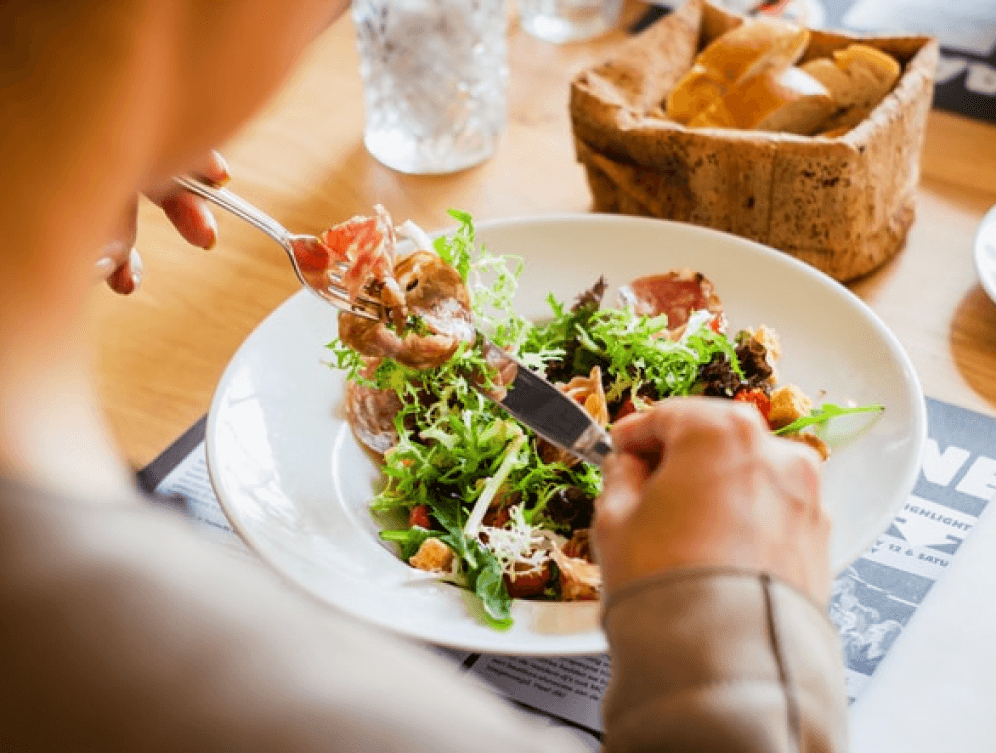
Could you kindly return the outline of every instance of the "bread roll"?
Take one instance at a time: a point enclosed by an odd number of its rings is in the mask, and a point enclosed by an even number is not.
[[[843,108],[854,104],[855,100],[849,77],[832,59],[826,57],[813,59],[799,67],[819,81],[826,87],[837,106]]]
[[[851,44],[847,48],[833,52],[833,61],[828,58],[817,58],[802,65],[803,69],[826,86],[835,102],[837,111],[826,123],[824,135],[833,136],[840,135],[863,121],[895,85],[901,74],[901,65],[890,55],[866,44]]]
[[[685,74],[668,96],[666,103],[666,112],[667,116],[681,123],[686,123],[723,96],[728,88],[728,83],[719,79],[702,66],[695,65]]]
[[[855,44],[834,53],[835,64],[843,70],[850,80],[855,91],[853,96],[855,100],[854,104],[860,106],[874,106],[891,90],[900,77],[901,67],[893,57],[868,45]]]
[[[809,38],[808,30],[778,19],[747,19],[739,26],[718,37],[698,55],[693,66],[679,81],[669,95],[666,102],[666,116],[686,124],[727,94],[732,87],[765,72],[781,70],[794,64],[804,52]]]
[[[736,84],[769,70],[783,69],[796,63],[805,50],[809,40],[809,30],[780,19],[766,18],[762,19],[747,19],[739,26],[718,37],[700,53],[694,63],[713,74],[718,80]]]
[[[820,129],[834,111],[834,102],[827,88],[812,76],[794,66],[781,71],[766,73],[749,79],[734,87],[723,97],[691,120],[688,125],[692,128],[711,127],[732,128],[787,132],[802,135],[810,135]]]
[[[691,128],[657,114],[656,108],[693,64],[699,40],[710,41],[744,22],[716,2],[687,0],[680,8],[612,53],[609,58],[579,73],[571,84],[570,111],[576,151],[591,188],[594,211],[653,216],[722,230],[777,248],[845,282],[876,269],[899,252],[914,220],[921,152],[932,96],[939,44],[928,37],[882,37],[861,39],[813,28],[807,50],[808,58],[832,58],[833,52],[859,42],[887,52],[903,65],[900,80],[864,123],[841,139],[819,138],[761,131]]]

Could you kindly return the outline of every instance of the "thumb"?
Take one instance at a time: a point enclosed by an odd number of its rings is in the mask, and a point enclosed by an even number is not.
[[[645,462],[635,455],[626,453],[610,455],[605,464],[603,476],[603,491],[596,503],[596,524],[600,527],[614,527],[621,524],[631,516],[641,499],[644,486],[650,474],[650,470]]]

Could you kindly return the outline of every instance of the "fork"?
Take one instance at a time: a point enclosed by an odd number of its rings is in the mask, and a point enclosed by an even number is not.
[[[203,198],[232,213],[260,230],[280,244],[290,259],[296,275],[303,286],[337,308],[362,317],[379,321],[383,319],[383,309],[378,301],[363,295],[356,298],[350,297],[343,284],[343,273],[348,266],[346,262],[330,258],[326,245],[317,236],[292,233],[272,217],[228,189],[211,186],[201,181],[179,175],[173,180],[186,190]],[[315,264],[316,260],[321,260],[323,264]]]
[[[542,377],[532,372],[511,355],[478,332],[479,342],[487,361],[497,370],[505,387],[496,395],[475,380],[470,381],[478,391],[548,441],[584,460],[601,467],[612,448],[609,436],[580,405]],[[175,181],[183,188],[227,210],[261,230],[281,245],[287,253],[302,285],[338,309],[379,321],[386,319],[381,303],[364,296],[351,298],[342,283],[347,263],[331,259],[334,268],[329,268],[327,261],[319,268],[312,263],[314,256],[328,261],[328,248],[315,236],[293,234],[264,212],[225,188],[217,188],[187,177],[175,177]]]

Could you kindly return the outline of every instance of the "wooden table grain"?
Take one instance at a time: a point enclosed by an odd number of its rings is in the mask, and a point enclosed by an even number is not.
[[[330,28],[305,55],[296,73],[265,111],[224,147],[234,177],[232,187],[296,231],[316,231],[382,202],[399,219],[410,218],[429,230],[452,225],[446,210],[453,206],[470,212],[478,219],[590,211],[591,201],[583,171],[574,158],[567,107],[569,81],[578,71],[605,57],[624,35],[621,31],[589,43],[556,47],[531,38],[513,26],[510,32],[511,77],[509,122],[495,157],[477,167],[450,176],[420,177],[401,175],[382,166],[369,156],[362,145],[363,108],[352,24],[346,17]],[[299,288],[282,251],[265,237],[231,217],[218,215],[222,241],[209,253],[185,245],[156,208],[146,203],[140,209],[138,246],[146,266],[141,291],[121,298],[102,287],[94,290],[89,311],[99,383],[108,418],[126,457],[135,467],[143,467],[207,411],[218,378],[242,341],[275,307]],[[893,330],[910,355],[928,395],[996,416],[996,307],[978,284],[972,261],[973,236],[984,214],[996,201],[996,127],[935,110],[930,117],[918,197],[918,215],[905,250],[882,269],[851,286]]]

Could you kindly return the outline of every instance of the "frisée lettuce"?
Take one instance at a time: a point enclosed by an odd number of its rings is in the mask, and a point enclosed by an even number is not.
[[[368,359],[337,339],[328,344],[336,368],[345,370],[348,381],[376,391],[392,392],[400,405],[392,420],[398,441],[382,455],[383,484],[371,502],[371,511],[387,522],[380,538],[395,545],[400,557],[411,564],[433,539],[438,557],[431,568],[441,577],[467,589],[480,600],[482,619],[498,630],[510,627],[513,597],[555,600],[597,598],[600,587],[587,542],[594,502],[603,485],[599,469],[566,456],[539,439],[480,393],[478,387],[495,378],[479,346],[472,342],[461,342],[450,359],[435,368],[413,369],[388,358]],[[710,394],[739,399],[746,393],[762,409],[772,379],[762,339],[747,331],[728,338],[722,316],[707,310],[694,312],[679,334],[669,330],[666,315],[638,315],[633,307],[601,308],[605,284],[600,278],[571,305],[548,295],[549,317],[535,323],[515,314],[513,303],[524,260],[514,256],[497,256],[478,246],[471,216],[452,210],[458,229],[433,241],[434,250],[467,283],[476,328],[531,369],[564,386],[577,378],[591,380],[595,392],[603,393],[608,422],[671,395]],[[783,429],[789,433],[839,414],[839,406],[824,406],[824,410]]]

